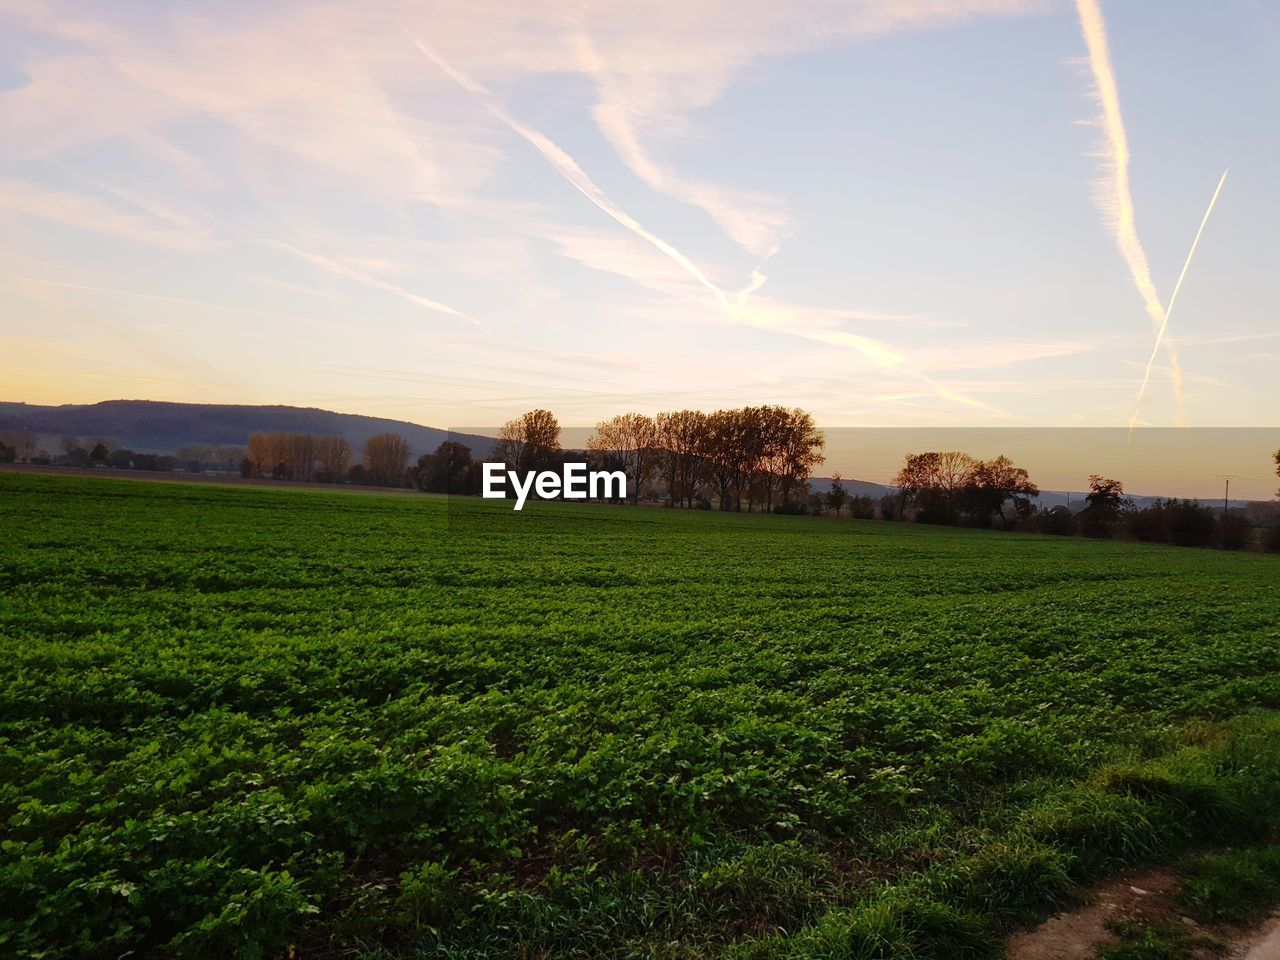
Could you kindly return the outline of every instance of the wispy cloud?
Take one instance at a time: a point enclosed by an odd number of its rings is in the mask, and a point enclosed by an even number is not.
[[[218,244],[201,227],[171,215],[157,215],[154,209],[148,210],[146,216],[123,212],[96,198],[82,194],[46,189],[34,184],[15,180],[0,180],[0,209],[15,214],[47,220],[140,243],[188,253],[206,252]],[[145,205],[134,202],[134,206],[141,207]]]
[[[487,332],[485,326],[474,317],[443,302],[424,297],[337,260],[307,251],[277,240],[265,239],[263,243],[272,248],[286,252],[332,274],[399,297],[417,306],[443,315],[466,320],[483,332]]]
[[[680,267],[713,297],[716,302],[732,320],[760,329],[776,331],[857,352],[882,369],[893,370],[901,368],[904,358],[882,341],[849,332],[805,324],[803,315],[785,306],[749,302],[749,297],[765,280],[756,270],[741,296],[731,297],[675,246],[655,234],[611,200],[570,155],[548,137],[512,117],[492,100],[485,89],[453,67],[416,37],[411,38],[419,50],[463,89],[475,96],[485,109],[533,146],[579,192],[618,223],[651,245]],[[927,384],[936,395],[950,401],[990,412],[999,412],[990,405],[940,383],[917,371],[901,371]]]
[[[584,71],[595,80],[599,99],[591,112],[601,130],[629,169],[649,187],[676,200],[702,209],[715,220],[733,241],[759,258],[768,259],[776,252],[793,225],[781,201],[761,193],[751,193],[681,176],[669,167],[655,161],[642,144],[633,102],[585,32],[573,37],[579,60]]]

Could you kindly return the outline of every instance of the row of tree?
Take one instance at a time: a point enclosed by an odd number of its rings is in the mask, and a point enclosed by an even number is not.
[[[384,433],[368,438],[364,443],[360,462],[353,463],[349,445],[345,438],[338,436],[270,432],[250,434],[246,455],[239,466],[242,476],[332,483],[349,482],[388,486],[412,485],[407,474],[411,451],[409,443],[397,433]]]
[[[1246,511],[1221,511],[1193,500],[1159,500],[1141,509],[1125,493],[1122,481],[1092,474],[1084,508],[1075,514],[1063,506],[1036,508],[1030,501],[1039,491],[1022,470],[1003,457],[985,462],[954,453],[911,454],[897,479],[901,491],[881,499],[878,514],[881,519],[912,519],[918,522],[949,524],[961,522],[986,527],[997,515],[1005,528],[1068,536],[1078,535],[1097,539],[1118,537],[1190,547],[1214,547],[1241,551],[1257,542],[1265,549],[1280,553],[1280,517],[1251,519]],[[846,502],[853,517],[871,519],[877,515],[871,497],[848,497],[837,474],[828,493],[810,497],[811,512],[839,511]],[[1015,505],[1011,517],[1003,512],[1006,503]]]
[[[50,454],[48,450],[38,446],[38,436],[24,431],[21,443],[12,444],[14,432],[10,432],[0,442],[0,463],[24,462],[32,464],[80,467],[109,467],[117,469],[133,469],[157,472],[167,472],[191,466],[179,458],[168,454],[136,453],[106,438],[81,438],[68,436],[60,438],[60,454]]]
[[[691,507],[715,502],[721,510],[771,510],[790,503],[794,495],[807,493],[806,484],[814,466],[822,462],[825,440],[809,413],[800,409],[763,405],[711,412],[685,410],[648,415],[628,412],[598,423],[586,443],[586,456],[595,468],[625,472],[630,496],[634,503],[647,493],[659,492],[669,505]],[[519,472],[552,468],[564,461],[558,421],[550,412],[539,408],[503,425],[492,458]],[[443,460],[453,464],[449,476],[466,477],[466,466],[459,450],[445,452]]]
[[[934,523],[954,523],[967,520],[985,525],[997,513],[1004,522],[1006,505],[1010,503],[1017,516],[1027,517],[1033,509],[1032,499],[1039,495],[1039,489],[1029,478],[1028,471],[1015,465],[1010,459],[1002,455],[986,462],[962,452],[948,451],[907,455],[905,464],[894,479],[904,506],[913,505],[919,521]]]

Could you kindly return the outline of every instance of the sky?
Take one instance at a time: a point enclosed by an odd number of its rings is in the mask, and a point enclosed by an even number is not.
[[[498,423],[539,405],[580,426],[623,412],[777,403],[808,408],[822,426],[1274,426],[1280,284],[1280,5],[1268,0],[766,0],[327,2],[0,0],[0,400],[53,404],[120,398],[307,405],[455,428]]]

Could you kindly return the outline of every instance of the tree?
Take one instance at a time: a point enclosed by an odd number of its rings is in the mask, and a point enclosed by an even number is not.
[[[385,486],[396,486],[403,483],[411,452],[409,443],[396,433],[384,433],[369,438],[365,443],[363,450],[364,477],[367,482]]]
[[[0,443],[13,450],[15,462],[29,462],[36,454],[39,442],[38,434],[28,430],[9,430],[0,432]]]
[[[13,463],[16,459],[16,452],[15,448],[4,443],[3,440],[0,440],[0,463]]]
[[[587,449],[596,454],[604,463],[605,469],[620,469],[626,474],[633,504],[638,502],[643,485],[654,466],[658,436],[657,426],[653,418],[637,413],[627,413],[597,423],[595,430],[587,442]]]
[[[1087,537],[1102,538],[1110,536],[1115,526],[1133,506],[1133,502],[1124,496],[1124,487],[1121,481],[1094,474],[1089,477],[1090,492],[1086,497],[1086,507],[1080,514],[1081,528]]]
[[[903,505],[914,502],[918,511],[917,516],[922,522],[947,524],[955,521],[961,494],[973,485],[976,471],[979,462],[967,454],[957,451],[908,454],[904,465],[895,478],[894,484],[900,488]]]
[[[882,496],[880,500],[880,514],[882,519],[886,521],[892,521],[898,518],[900,514],[902,503],[900,495],[888,493]]]
[[[1007,521],[1004,510],[1005,503],[1013,501],[1017,515],[1026,516],[1030,514],[1031,498],[1039,496],[1039,489],[1029,478],[1028,471],[1015,466],[1008,457],[1001,455],[990,461],[979,461],[975,464],[969,479],[968,497],[972,512],[980,518],[987,518],[998,512],[1002,522]]]
[[[1280,476],[1280,449],[1274,454],[1273,459],[1276,465],[1276,470],[1277,476]],[[1280,489],[1277,492],[1277,497],[1280,497]]]
[[[741,510],[741,496],[746,484],[746,477],[754,461],[748,452],[747,419],[744,410],[720,410],[708,415],[702,450],[707,478],[715,489],[719,503],[721,511]]]
[[[836,472],[832,476],[829,490],[826,495],[827,506],[834,511],[837,517],[840,517],[841,510],[848,497],[847,492],[844,487],[840,473]]]
[[[674,505],[682,503],[691,508],[697,491],[707,417],[701,411],[683,410],[681,411],[659,413],[655,419],[658,451],[658,469],[667,489],[668,500]]]
[[[439,445],[434,453],[421,456],[418,461],[418,488],[425,492],[451,494],[471,493],[475,462],[468,446],[456,441],[445,441]]]
[[[779,475],[779,482],[782,499],[786,501],[792,489],[804,488],[813,468],[825,460],[822,450],[825,445],[825,437],[817,428],[811,415],[805,411],[797,408],[788,412],[783,426]]]
[[[314,447],[315,469],[314,478],[322,482],[335,483],[343,481],[348,472],[351,460],[351,452],[347,440],[340,436],[319,436],[315,438]]]
[[[504,424],[499,433],[498,442],[495,446],[494,455],[510,469],[521,473],[553,467],[560,454],[560,426],[554,415],[545,409],[536,409]]]
[[[101,442],[97,442],[93,447],[89,455],[91,461],[96,465],[104,465],[108,459],[109,451],[106,445]]]

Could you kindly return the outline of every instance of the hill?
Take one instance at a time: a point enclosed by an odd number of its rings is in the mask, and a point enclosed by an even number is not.
[[[275,431],[343,436],[356,452],[370,436],[388,432],[398,433],[410,443],[415,457],[432,451],[446,439],[457,439],[471,447],[474,456],[489,455],[494,442],[491,438],[451,433],[446,430],[398,420],[334,412],[320,409],[278,405],[274,406],[175,403],[144,400],[113,400],[87,405],[42,406],[0,401],[0,430],[15,429],[33,430],[44,438],[51,451],[59,436],[102,436],[139,452],[172,453],[187,445],[244,445],[250,433]]]

